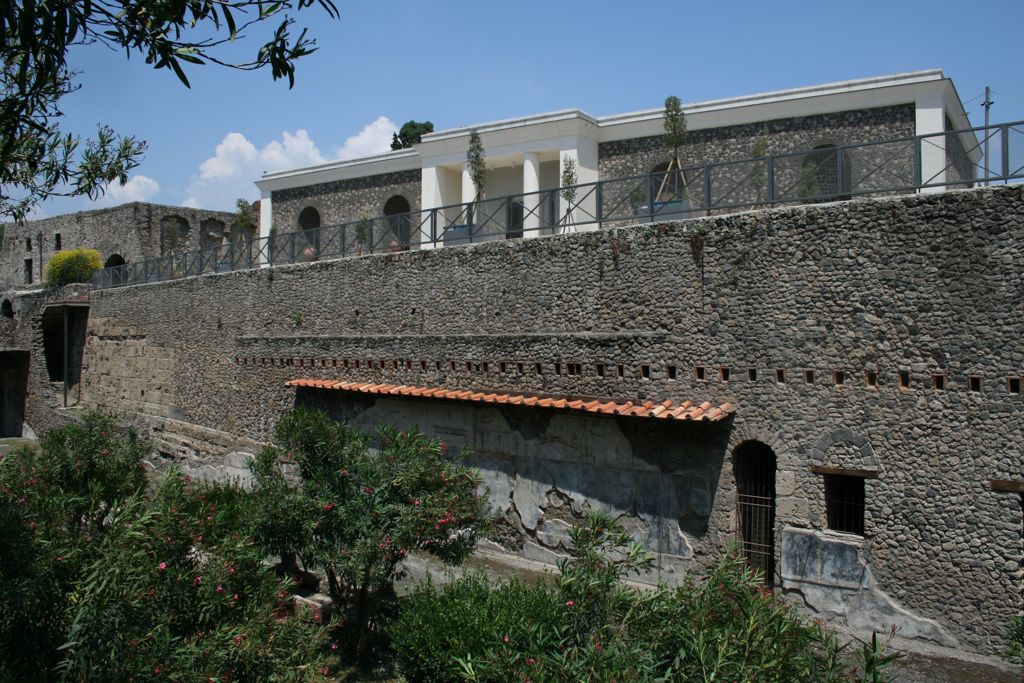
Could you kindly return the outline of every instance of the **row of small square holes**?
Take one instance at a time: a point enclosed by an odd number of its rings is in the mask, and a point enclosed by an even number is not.
[[[317,359],[291,358],[270,359],[262,358],[263,364],[274,366],[278,360],[280,366],[294,366],[297,359],[299,367],[313,367],[317,366]],[[555,362],[555,375],[582,376],[582,364]],[[853,374],[843,370],[835,370],[831,379],[835,385],[849,385]],[[935,372],[932,376],[932,389],[942,391],[948,388],[947,375]],[[970,392],[982,392],[983,377],[971,374],[967,376],[967,387]],[[1010,375],[1007,379],[1007,391],[1012,394],[1021,394],[1022,377]],[[490,363],[465,361],[465,372],[490,372]],[[910,390],[912,386],[911,375],[908,371],[897,371],[898,388]],[[330,359],[333,367],[353,368],[358,369],[364,366],[360,360],[346,360]],[[878,372],[868,370],[864,375],[865,386],[877,388],[880,384]],[[720,381],[729,382],[732,378],[732,369],[722,365],[719,369]],[[376,368],[385,369],[390,364],[391,369],[398,369],[400,364],[398,360],[387,361],[382,359],[377,362]],[[694,375],[697,381],[707,381],[707,372],[705,366],[696,366]],[[779,368],[775,370],[776,383],[783,384],[787,382],[787,369]],[[805,384],[814,384],[816,371],[812,369],[804,369],[803,374]],[[595,365],[596,376],[604,377],[612,366],[600,363]],[[678,377],[678,366],[666,365],[667,378],[675,381]],[[641,377],[649,380],[651,375],[651,365],[641,364]],[[747,371],[748,380],[753,382],[758,380],[758,370],[750,367]],[[614,365],[616,376],[621,380],[625,375],[625,366]],[[509,363],[498,362],[498,371],[503,374],[509,371]],[[515,365],[517,374],[525,374],[525,364],[518,361]],[[544,375],[543,365],[535,362],[534,369],[536,375]],[[450,371],[457,371],[460,365],[452,359],[449,364]],[[375,368],[375,360],[365,360],[366,369]],[[406,370],[412,369],[413,361],[406,359],[403,364]],[[236,363],[248,365],[249,358],[236,358]],[[320,358],[320,367],[328,367],[328,358]],[[429,362],[421,360],[419,369],[426,370]],[[435,369],[440,371],[443,366],[442,361],[435,361]],[[256,359],[252,358],[252,364],[256,366]]]

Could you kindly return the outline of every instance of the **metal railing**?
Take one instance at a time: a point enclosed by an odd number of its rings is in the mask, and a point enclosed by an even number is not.
[[[1011,182],[1024,180],[1024,121],[858,144],[827,147],[742,160],[695,165],[676,170],[606,180],[400,214],[361,219],[339,224],[232,242],[204,250],[152,258],[98,271],[92,281],[95,288],[107,288],[262,267],[420,248],[434,248],[546,234],[694,218],[762,208]]]

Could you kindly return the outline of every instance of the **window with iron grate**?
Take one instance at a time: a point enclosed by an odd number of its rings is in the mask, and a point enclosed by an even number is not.
[[[824,476],[827,519],[828,528],[832,530],[864,536],[865,530],[864,518],[865,514],[865,481],[863,477],[833,474]]]

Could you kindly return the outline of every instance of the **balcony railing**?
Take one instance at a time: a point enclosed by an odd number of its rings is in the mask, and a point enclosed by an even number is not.
[[[169,280],[200,275],[369,254],[460,245],[542,234],[551,234],[725,214],[752,209],[1014,182],[1024,179],[1024,123],[1019,122],[859,144],[828,147],[756,158],[686,167],[682,169],[597,182],[428,209],[406,214],[383,216],[234,242],[204,250],[158,257],[105,269],[93,275],[93,287],[106,288]]]

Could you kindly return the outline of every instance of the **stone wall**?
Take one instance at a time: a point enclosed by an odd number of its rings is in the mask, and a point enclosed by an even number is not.
[[[98,250],[104,262],[115,253],[130,263],[160,255],[172,247],[178,252],[189,251],[212,245],[210,237],[218,227],[224,239],[231,239],[234,214],[230,213],[143,203],[131,203],[112,208],[86,211],[26,222],[22,224],[9,223],[4,226],[3,242],[0,246],[0,291],[39,286],[46,264],[56,250],[58,234],[61,249],[90,248]],[[31,282],[24,276],[26,259],[33,261]]]
[[[312,207],[318,212],[321,226],[333,226],[366,218],[373,219],[384,215],[386,202],[395,195],[401,195],[407,200],[412,212],[419,211],[421,195],[420,179],[421,173],[417,170],[383,174],[272,192],[272,223],[278,234],[299,230],[299,214],[305,208]]]
[[[565,395],[731,402],[738,410],[728,424],[684,425],[661,434],[641,421],[618,418],[549,416],[443,404],[418,406],[396,398],[361,404],[342,395],[310,397],[367,424],[378,419],[410,424],[477,449],[507,532],[497,540],[512,551],[557,554],[565,507],[602,506],[625,515],[638,537],[662,555],[664,571],[706,568],[738,529],[733,451],[750,440],[768,445],[777,458],[775,538],[783,588],[824,615],[860,628],[870,621],[898,624],[907,633],[968,650],[994,653],[1020,600],[1021,498],[989,490],[990,479],[1024,479],[1021,433],[1024,402],[1007,381],[1024,373],[1020,340],[1024,325],[1024,188],[1017,186],[758,211],[693,221],[281,267],[94,292],[85,359],[83,401],[151,429],[163,454],[205,469],[238,467],[239,454],[268,439],[276,419],[299,399],[285,380],[312,377]],[[866,484],[865,537],[828,532],[823,477],[811,470],[815,465],[878,471]],[[835,576],[823,571],[823,563],[786,564],[786,547],[847,559]]]
[[[788,201],[833,193],[868,192],[877,188],[912,187],[916,185],[913,144],[907,141],[846,150],[843,160],[843,180],[838,184],[835,156],[803,154],[823,146],[855,145],[910,137],[915,134],[915,110],[912,104],[774,120],[758,123],[690,131],[679,154],[682,165],[687,169],[687,209],[705,209],[709,207],[755,206],[763,202],[767,191],[767,166],[763,163],[727,164],[761,156],[788,155],[775,159],[775,197]],[[672,160],[672,153],[660,135],[601,143],[599,147],[599,172],[601,178],[610,179],[644,175]],[[624,183],[605,186],[605,205],[613,207],[622,204],[638,207],[650,203],[645,183]],[[650,191],[656,203],[660,182]],[[709,204],[704,197],[705,180],[709,189]],[[812,180],[802,180],[802,173],[809,173]],[[707,164],[726,164],[705,170]],[[763,147],[758,150],[758,140],[763,136]],[[884,166],[884,175],[875,171]]]

